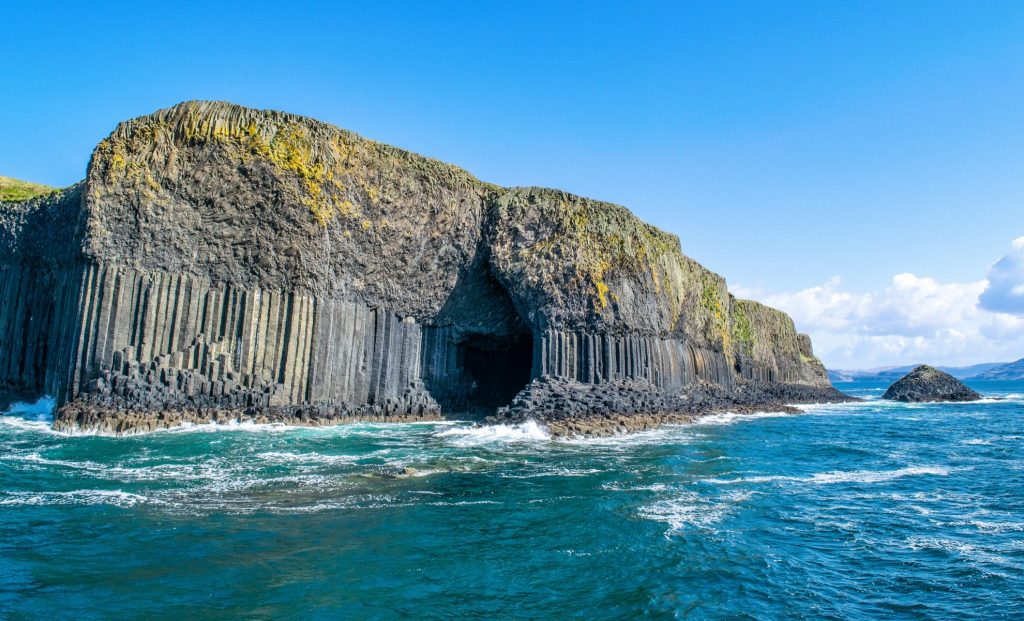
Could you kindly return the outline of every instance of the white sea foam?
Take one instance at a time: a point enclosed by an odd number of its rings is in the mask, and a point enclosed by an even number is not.
[[[709,528],[723,519],[726,515],[727,507],[723,504],[703,504],[685,496],[661,501],[642,507],[639,512],[639,516],[645,519],[662,522],[668,524],[670,528],[666,535],[689,527]]]
[[[789,413],[779,412],[758,412],[747,414],[742,414],[727,412],[724,413],[712,414],[705,416],[699,418],[696,422],[701,425],[731,425],[736,423],[769,418],[788,417],[794,415]]]
[[[710,478],[701,480],[703,482],[718,485],[749,484],[757,484],[784,481],[806,481],[810,479],[800,477],[781,475],[760,475],[756,476],[742,477],[732,479]]]
[[[159,481],[173,482],[182,481],[212,481],[225,479],[246,469],[242,466],[227,466],[221,458],[195,463],[166,463],[162,464],[124,463],[103,464],[86,460],[78,461],[46,458],[37,452],[19,454],[15,453],[3,456],[0,461],[15,462],[58,468],[77,470],[99,479],[124,482]]]
[[[17,416],[0,416],[0,425],[20,431],[26,431],[49,434],[57,434],[52,429],[50,421],[26,419]]]
[[[912,537],[907,540],[907,546],[913,550],[940,550],[952,555],[959,556],[971,562],[989,566],[986,573],[992,573],[991,565],[1006,567],[1019,571],[1020,563],[989,548],[954,539],[937,537]],[[1009,578],[1006,574],[996,572],[1000,577]]]
[[[223,423],[212,422],[199,424],[190,422],[182,423],[181,425],[164,429],[156,430],[155,433],[217,432],[222,431],[269,432],[279,433],[297,428],[280,423],[257,423],[250,421],[242,421],[235,420]]]
[[[669,486],[661,483],[646,485],[629,486],[618,483],[606,483],[601,486],[602,489],[610,491],[623,491],[634,492],[638,491],[661,492],[668,490]]]
[[[603,470],[594,468],[579,469],[571,468],[552,468],[548,469],[543,469],[537,472],[519,473],[514,474],[510,473],[500,474],[501,478],[508,478],[521,479],[556,476],[559,477],[582,477],[603,472]]]
[[[876,396],[864,396],[861,401],[829,403],[791,404],[805,413],[818,414],[824,414],[836,412],[843,414],[849,414],[860,410],[895,409],[903,409],[920,405],[882,399]]]
[[[45,433],[53,433],[51,427],[55,405],[55,400],[51,397],[45,396],[32,403],[24,402],[13,403],[0,417],[0,424],[21,431],[29,431]]]
[[[749,499],[754,492],[744,491],[724,494],[714,500],[703,498],[696,492],[681,492],[670,498],[663,499],[640,508],[638,514],[641,518],[662,522],[670,525],[666,536],[689,527],[709,529],[721,521],[734,509],[735,505]]]
[[[949,475],[949,469],[937,466],[923,466],[919,467],[908,467],[886,471],[870,471],[866,470],[854,471],[836,471],[811,475],[809,482],[823,484],[846,483],[877,483],[910,476],[930,475],[939,476],[945,476]]]
[[[104,504],[122,507],[130,507],[142,503],[151,501],[144,496],[117,490],[86,489],[60,492],[35,492],[5,491],[0,498],[0,505],[9,506],[81,505],[97,505]]]
[[[328,455],[315,452],[299,453],[280,451],[257,453],[257,457],[263,461],[272,464],[282,464],[293,463],[308,464],[312,463],[321,464],[352,464],[362,458],[361,456],[345,455]]]
[[[8,416],[14,416],[28,420],[33,420],[52,421],[54,409],[56,404],[55,399],[49,396],[43,396],[33,403],[23,402],[14,402],[3,415]]]
[[[24,462],[50,466],[55,466],[73,469],[93,471],[101,472],[106,470],[110,470],[110,466],[88,461],[72,461],[46,458],[36,452],[26,454],[13,454],[7,455],[2,458],[5,461]]]
[[[562,444],[597,447],[616,448],[627,448],[637,446],[687,441],[696,438],[692,425],[686,424],[669,424],[642,431],[604,436],[587,437],[581,436],[570,436],[558,438],[557,443]]]
[[[809,476],[767,475],[761,475],[742,477],[731,479],[711,478],[702,480],[703,482],[721,485],[744,484],[754,484],[778,482],[797,482],[821,485],[843,483],[862,483],[867,484],[878,483],[910,476],[932,475],[937,476],[945,476],[949,475],[949,469],[938,466],[917,466],[888,470],[876,471],[868,470],[846,471],[834,471],[822,473],[816,473]]]
[[[970,520],[969,524],[981,531],[989,533],[1020,532],[1024,531],[1024,522],[1016,521],[997,521],[975,520]]]
[[[436,434],[438,438],[443,438],[457,446],[474,446],[495,443],[509,443],[547,441],[551,439],[550,433],[535,421],[529,420],[517,425],[492,425],[468,427],[456,427],[444,430]]]

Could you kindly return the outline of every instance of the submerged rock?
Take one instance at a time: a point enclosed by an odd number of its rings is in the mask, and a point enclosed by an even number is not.
[[[886,399],[907,402],[971,401],[980,399],[981,395],[967,386],[951,375],[928,365],[920,365],[888,388],[882,397]]]
[[[379,143],[312,119],[218,102],[188,102],[122,123],[94,149],[85,181],[58,193],[0,207],[0,386],[12,393],[53,395],[60,405],[56,426],[128,432],[208,419],[317,425],[349,420],[429,420],[467,412],[493,416],[502,405],[557,421],[559,408],[578,413],[571,401],[585,397],[587,416],[687,415],[707,399],[690,399],[702,385],[731,398],[767,402],[828,398],[834,392],[807,338],[784,312],[730,296],[724,279],[683,254],[678,238],[645,223],[620,206],[543,188],[504,188],[480,181],[460,168]],[[569,382],[573,389],[522,390],[545,378]]]

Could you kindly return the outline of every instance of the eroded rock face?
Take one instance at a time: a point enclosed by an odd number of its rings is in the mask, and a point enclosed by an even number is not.
[[[607,393],[612,413],[623,381],[647,396],[637,403],[670,404],[698,383],[734,393],[751,384],[802,386],[832,394],[824,369],[787,315],[754,302],[733,299],[723,279],[682,254],[677,238],[640,221],[623,207],[540,188],[501,188],[480,181],[459,168],[381,144],[309,118],[215,102],[189,102],[120,124],[94,151],[85,181],[64,193],[0,208],[0,305],[0,384],[7,391],[56,395],[69,425],[122,429],[101,419],[129,411],[133,421],[168,411],[185,421],[224,409],[255,420],[294,420],[304,412],[324,413],[321,420],[425,418],[456,412],[492,413],[533,380],[549,377],[587,386],[587,395]]]
[[[908,402],[973,401],[981,398],[980,394],[973,390],[951,375],[927,365],[920,365],[889,387],[882,397],[886,399]]]

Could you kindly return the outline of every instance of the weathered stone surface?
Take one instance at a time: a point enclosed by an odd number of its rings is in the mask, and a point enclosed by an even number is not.
[[[955,377],[928,365],[920,365],[905,376],[890,386],[884,394],[882,398],[906,402],[970,401],[980,399],[981,395],[968,387]]]
[[[700,381],[692,383],[681,393],[665,393],[645,380],[618,380],[600,384],[584,383],[561,377],[545,376],[534,380],[514,398],[509,406],[499,408],[495,415],[487,418],[487,422],[498,424],[519,424],[531,419],[542,419],[553,436],[600,436],[639,431],[665,424],[692,422],[702,415],[720,412],[747,414],[755,412],[798,412],[787,404],[840,402],[856,400],[830,387],[749,381],[727,388],[717,384]]]
[[[557,377],[581,388],[578,396],[604,395],[606,414],[636,416],[646,408],[687,413],[695,406],[685,398],[699,385],[736,396],[756,385],[830,388],[824,369],[786,314],[730,295],[723,279],[682,254],[677,238],[640,221],[623,207],[542,188],[501,188],[477,180],[459,168],[378,143],[312,119],[214,102],[189,102],[120,124],[94,151],[85,182],[60,193],[0,208],[0,385],[8,394],[50,393],[61,403],[57,426],[107,429],[176,417],[203,421],[216,411],[248,420],[255,415],[294,422],[294,412],[330,411],[318,420],[423,418],[455,413],[494,414],[532,380]],[[637,403],[615,400],[619,385],[629,385]]]

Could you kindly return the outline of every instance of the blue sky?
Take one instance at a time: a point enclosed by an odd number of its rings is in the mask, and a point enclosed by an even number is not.
[[[0,66],[0,174],[59,185],[82,179],[91,148],[120,121],[188,99],[220,99],[309,115],[378,139],[461,165],[483,179],[507,185],[546,185],[623,204],[645,219],[680,235],[685,252],[724,275],[738,292],[772,301],[793,313],[800,327],[832,349],[820,352],[833,367],[915,362],[925,354],[947,364],[1024,356],[1024,326],[1013,304],[989,310],[974,293],[996,260],[1016,256],[1013,241],[1024,234],[1024,2],[881,2],[449,3],[265,3],[29,4],[6,7]],[[954,317],[924,336],[917,326],[842,307],[844,333],[802,304],[815,290],[873,304],[892,295],[899,274],[963,287],[955,295],[973,295],[977,327],[957,346],[945,334],[968,320]],[[981,324],[1000,321],[1008,336],[985,337]],[[923,300],[905,299],[904,316]],[[894,337],[884,347],[871,345],[880,336]]]

